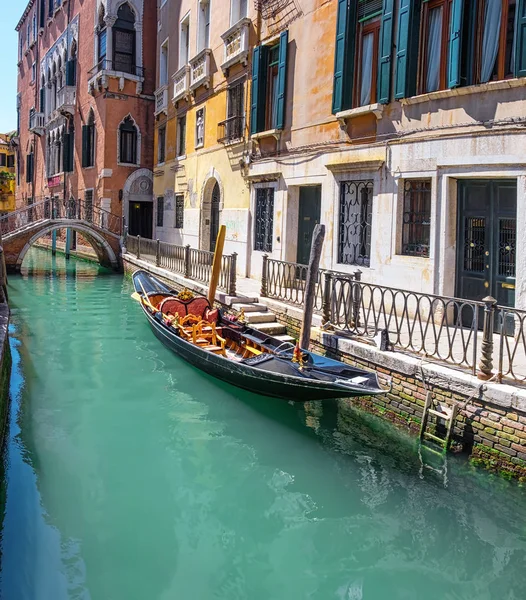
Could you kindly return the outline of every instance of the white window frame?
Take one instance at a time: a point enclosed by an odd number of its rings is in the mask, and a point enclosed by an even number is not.
[[[197,0],[198,24],[197,47],[197,53],[199,53],[207,48],[210,48],[210,39],[211,17],[211,0]],[[206,11],[208,14],[208,39],[206,39]]]
[[[169,58],[169,38],[167,37],[160,46],[159,59],[159,87],[163,86],[168,85],[169,77],[169,68],[168,64]],[[163,56],[165,56],[165,68],[163,74]],[[162,51],[165,50],[165,52]]]
[[[188,63],[190,58],[189,54],[190,26],[190,11],[181,20],[179,26],[179,37],[180,41],[179,46],[179,69]]]
[[[232,26],[239,22],[242,19],[248,16],[248,6],[249,0],[231,0],[230,9],[230,26]],[[245,13],[243,16],[241,13],[241,4],[243,1],[245,4]]]

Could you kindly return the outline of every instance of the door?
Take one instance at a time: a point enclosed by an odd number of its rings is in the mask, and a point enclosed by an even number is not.
[[[298,229],[297,252],[297,263],[307,265],[309,261],[313,234],[315,225],[320,222],[321,208],[321,186],[306,186],[300,187],[299,202],[299,216]]]
[[[479,301],[489,295],[494,297],[500,305],[513,307],[515,303],[515,272],[517,180],[480,180],[478,181],[459,181],[458,208],[458,241],[456,295],[461,298]]]
[[[219,185],[216,181],[212,192],[211,205],[210,233],[210,251],[214,252],[216,244],[219,228],[219,218],[220,196],[220,192]]]
[[[151,239],[152,237],[153,204],[150,202],[132,202],[129,206],[129,222],[128,235],[139,235],[142,237]]]

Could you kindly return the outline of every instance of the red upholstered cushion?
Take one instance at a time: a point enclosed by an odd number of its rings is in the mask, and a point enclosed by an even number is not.
[[[163,300],[159,306],[160,311],[165,314],[177,315],[182,319],[187,313],[185,304],[176,298],[174,297],[168,297]]]
[[[216,323],[218,319],[219,315],[219,311],[216,307],[212,309],[206,309],[205,312],[204,319],[209,322],[212,323]]]
[[[199,317],[203,318],[206,310],[210,308],[209,302],[206,298],[202,297],[196,297],[186,305],[187,313],[195,315]]]

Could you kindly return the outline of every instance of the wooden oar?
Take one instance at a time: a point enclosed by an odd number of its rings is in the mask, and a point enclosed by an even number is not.
[[[215,299],[215,295],[221,271],[222,259],[224,244],[226,233],[226,229],[225,225],[220,225],[218,233],[213,260],[212,270],[210,279],[208,296],[208,300],[211,306],[213,307]]]

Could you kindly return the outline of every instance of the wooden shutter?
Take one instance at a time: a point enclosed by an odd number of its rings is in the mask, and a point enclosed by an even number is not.
[[[287,62],[288,40],[288,29],[280,34],[279,54],[278,73],[278,88],[276,116],[276,122],[273,126],[277,129],[283,129],[285,116],[285,103],[287,79]]]
[[[448,84],[449,88],[459,87],[461,81],[461,57],[462,35],[463,8],[464,0],[453,0],[451,11],[451,20],[449,44]]]
[[[46,11],[45,10],[45,0],[41,0],[40,8],[39,25],[40,29],[44,28],[45,24]]]
[[[43,113],[45,112],[45,88],[41,88],[40,91],[40,100],[39,104],[40,112]]]
[[[378,102],[386,104],[390,99],[391,73],[392,38],[393,28],[394,6],[394,0],[384,0],[380,34],[379,51],[378,80],[377,86],[378,90]]]
[[[259,46],[254,48],[253,52],[252,65],[251,103],[250,118],[250,131],[251,135],[264,130],[265,126],[265,107],[266,85],[266,71],[268,51],[268,46]]]
[[[400,0],[400,4],[398,18],[398,29],[396,51],[394,98],[399,99],[415,95],[416,91],[416,78],[418,59],[418,46],[420,22],[421,4],[421,0]]]
[[[76,60],[68,60],[66,64],[66,85],[71,86],[76,86]]]
[[[355,47],[357,20],[357,8],[358,2],[355,0],[338,0],[337,13],[334,77],[333,90],[332,112],[336,113],[352,107],[352,103]]]
[[[63,172],[73,172],[73,164],[74,142],[74,132],[70,131],[64,135],[63,144]]]
[[[526,0],[517,0],[517,15],[516,24],[515,47],[515,77],[526,77]]]
[[[89,143],[90,125],[83,125],[82,128],[82,167],[84,168],[92,165],[87,164],[89,163]]]

